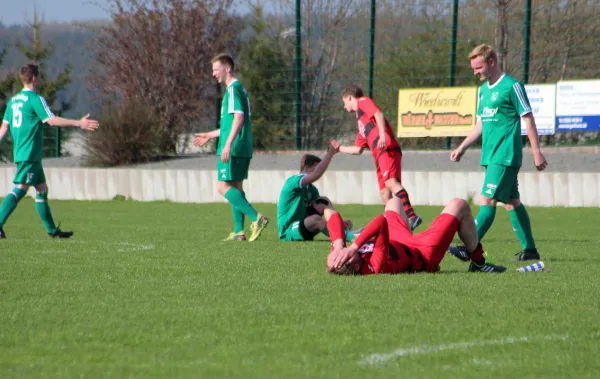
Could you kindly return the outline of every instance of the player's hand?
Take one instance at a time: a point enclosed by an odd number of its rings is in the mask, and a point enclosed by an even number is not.
[[[221,152],[221,161],[224,163],[228,163],[230,159],[230,146],[226,144],[223,148]]]
[[[336,270],[341,268],[347,263],[356,255],[356,251],[354,249],[347,247],[345,247],[338,253],[333,262],[333,268],[334,266]]]
[[[353,226],[353,224],[351,220],[344,220],[343,223],[346,229],[351,230]]]
[[[385,134],[381,135],[380,134],[379,139],[377,145],[378,149],[384,149],[386,145],[386,138]]]
[[[450,159],[455,162],[459,162],[465,151],[460,148],[458,148],[453,151],[452,151],[450,155]]]
[[[333,144],[329,143],[328,145],[327,154],[334,155],[338,153],[338,148],[334,147]]]
[[[331,140],[329,145],[334,148],[337,152],[339,152],[341,145],[337,140]]]
[[[535,166],[538,171],[542,171],[546,168],[548,164],[544,156],[541,152],[536,152],[538,153],[534,153],[534,162]]]
[[[200,147],[206,144],[210,139],[210,138],[207,133],[197,133],[194,135],[195,137],[192,142],[194,146],[199,147]]]
[[[81,118],[80,121],[80,128],[84,130],[92,131],[97,129],[99,127],[99,123],[97,120],[93,120],[89,119],[90,115],[91,114],[87,114],[87,115]]]

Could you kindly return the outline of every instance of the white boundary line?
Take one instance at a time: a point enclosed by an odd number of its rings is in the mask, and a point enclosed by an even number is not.
[[[53,241],[63,243],[62,247],[75,244],[85,245],[93,243],[102,245],[103,246],[114,246],[118,248],[117,252],[133,252],[154,250],[155,246],[152,244],[148,244],[125,242],[92,241],[68,239],[69,240],[64,239],[64,240]],[[36,242],[43,243],[52,242],[52,240],[46,239],[42,240],[40,239],[36,240],[26,239],[7,239],[7,243],[16,242],[23,242],[25,241],[29,243]],[[54,253],[64,253],[69,252],[66,250],[59,251],[43,251],[41,252],[51,254]],[[97,253],[97,250],[91,250],[86,253]]]
[[[513,337],[507,337],[503,339],[461,342],[436,345],[424,345],[398,349],[389,353],[381,353],[368,355],[359,361],[359,364],[365,366],[372,366],[381,365],[391,360],[404,357],[419,355],[429,355],[444,351],[455,350],[462,350],[474,347],[493,346],[505,345],[528,342],[539,340],[552,340],[565,341],[572,338],[568,335],[549,335],[537,337],[533,336]]]

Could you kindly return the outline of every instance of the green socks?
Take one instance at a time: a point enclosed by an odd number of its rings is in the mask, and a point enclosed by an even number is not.
[[[494,220],[496,212],[496,206],[482,205],[476,218],[475,221],[476,226],[479,239],[481,241],[491,226]]]
[[[55,234],[57,229],[52,216],[47,197],[49,195],[46,193],[38,193],[36,196],[36,208],[37,212],[43,223],[46,229],[49,234]]]
[[[0,206],[0,228],[4,225],[9,217],[16,207],[19,201],[26,195],[26,191],[21,190],[17,187],[15,187],[12,192],[11,192],[5,197]]]
[[[226,193],[224,197],[231,203],[234,208],[235,208],[244,215],[248,216],[254,223],[258,218],[258,214],[252,206],[247,200],[243,192],[232,186]],[[234,223],[236,217],[234,214]]]
[[[234,206],[232,204],[232,212],[234,224],[234,233],[238,233],[244,231],[244,227],[245,215]]]
[[[514,230],[522,246],[522,250],[532,250],[536,248],[531,229],[530,220],[527,212],[524,205],[520,203],[520,205],[509,212],[510,219]]]

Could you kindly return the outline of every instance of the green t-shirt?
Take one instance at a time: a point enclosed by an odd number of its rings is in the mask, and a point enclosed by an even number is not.
[[[226,89],[222,102],[221,109],[219,142],[217,150],[217,155],[221,155],[222,150],[228,138],[231,131],[234,118],[234,114],[239,113],[244,115],[244,121],[240,131],[232,143],[230,155],[234,157],[247,158],[252,158],[253,149],[250,102],[246,90],[239,81],[234,80]]]
[[[481,165],[486,166],[490,164],[496,164],[511,167],[521,168],[522,162],[521,116],[528,114],[532,111],[524,86],[515,79],[504,73],[492,86],[487,81],[480,87],[478,96],[479,100],[477,116],[482,122],[482,146]]]
[[[48,106],[44,98],[33,91],[28,89],[24,89],[9,100],[3,119],[9,125],[14,147],[14,162],[21,162],[26,161],[35,162],[41,162],[43,155],[43,125],[54,115]]]
[[[286,180],[279,196],[277,208],[277,220],[278,224],[279,238],[282,238],[285,231],[290,225],[296,221],[304,220],[307,215],[307,208],[311,206],[312,202],[319,197],[318,189],[312,184],[301,186],[301,180],[305,174],[299,174],[290,177]]]

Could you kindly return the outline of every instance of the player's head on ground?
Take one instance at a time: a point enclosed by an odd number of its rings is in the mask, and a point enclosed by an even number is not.
[[[41,79],[39,75],[39,67],[34,64],[27,64],[22,66],[19,72],[19,76],[21,83],[25,86],[31,86],[35,87],[41,83]]]
[[[313,172],[316,167],[322,160],[322,159],[317,156],[310,154],[306,154],[302,156],[300,164],[300,172],[303,173],[309,173]]]
[[[482,81],[488,80],[492,76],[498,71],[499,71],[497,54],[491,46],[486,44],[482,44],[474,48],[469,55],[471,66],[475,75]]]
[[[333,262],[338,251],[333,251],[328,255],[327,262],[327,272],[332,274],[343,275],[360,275],[362,267],[364,262],[358,253],[351,257],[350,260],[340,267],[338,268],[334,267]]]
[[[354,112],[358,110],[357,101],[358,99],[364,96],[362,89],[358,86],[353,84],[345,87],[342,93],[342,98],[344,109],[348,112]]]
[[[212,69],[212,76],[220,83],[227,83],[227,80],[234,75],[234,70],[235,66],[233,58],[227,54],[220,54],[211,59]]]

